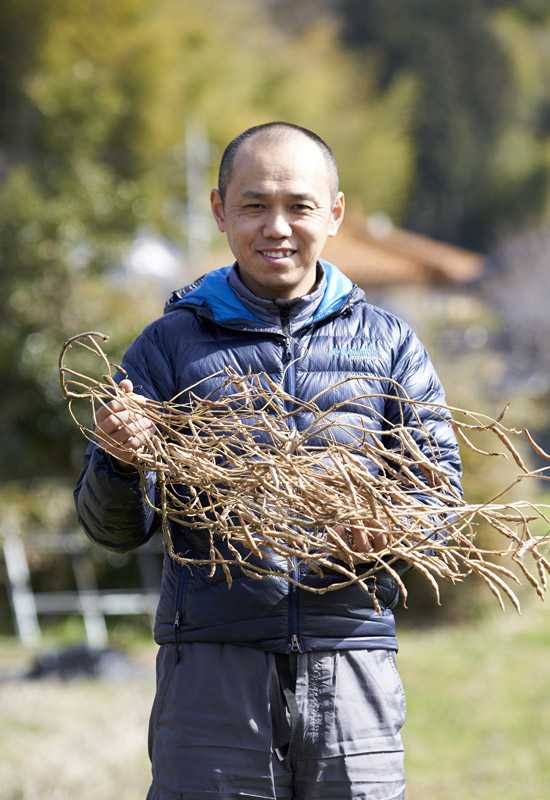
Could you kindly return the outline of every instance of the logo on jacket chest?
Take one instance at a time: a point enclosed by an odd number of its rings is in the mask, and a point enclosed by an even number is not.
[[[375,358],[379,356],[379,352],[377,347],[373,345],[363,345],[354,347],[350,346],[334,347],[330,353],[334,356],[345,356],[351,358],[364,358],[366,357]]]
[[[375,366],[383,361],[383,352],[379,347],[379,343],[375,341],[343,340],[336,337],[328,337],[321,339],[313,340],[310,344],[308,352],[309,356],[308,369],[312,368],[320,371],[339,372],[372,371]]]

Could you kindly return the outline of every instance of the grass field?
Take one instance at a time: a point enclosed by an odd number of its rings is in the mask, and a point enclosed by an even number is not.
[[[408,631],[402,635],[399,662],[408,701],[408,719],[404,730],[408,783],[407,800],[541,800],[550,796],[550,605],[543,605],[537,600],[518,617],[514,611],[498,612],[478,626],[417,632]]]
[[[461,627],[402,631],[399,664],[408,700],[408,718],[404,731],[407,758],[408,800],[542,800],[550,795],[550,691],[548,675],[550,648],[550,606],[538,603],[526,608],[521,618],[512,611],[498,613],[478,624]],[[147,721],[154,690],[153,676],[154,648],[148,645],[130,647],[130,655],[144,667],[144,675],[125,683],[78,680],[65,684],[50,682],[0,683],[0,800],[144,800],[149,782],[149,767],[146,750]],[[0,640],[0,669],[25,664],[28,659],[13,639]]]

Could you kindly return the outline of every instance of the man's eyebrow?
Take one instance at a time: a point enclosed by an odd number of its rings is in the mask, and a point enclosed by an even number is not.
[[[246,199],[264,199],[267,195],[262,192],[249,189],[242,192],[241,196]]]
[[[265,199],[271,197],[270,193],[249,189],[242,192],[241,196],[245,199]],[[298,192],[300,193],[288,193],[286,197],[297,200],[315,201],[315,197],[309,193]]]

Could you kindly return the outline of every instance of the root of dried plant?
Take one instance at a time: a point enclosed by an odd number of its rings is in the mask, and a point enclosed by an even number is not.
[[[515,463],[518,472],[506,487],[485,504],[470,504],[462,499],[435,458],[435,446],[420,447],[421,436],[430,445],[430,435],[421,422],[419,411],[429,408],[437,414],[442,407],[410,400],[396,383],[390,399],[397,398],[413,412],[414,430],[404,424],[391,427],[391,450],[383,445],[377,429],[358,428],[355,441],[344,445],[337,438],[339,404],[323,412],[315,401],[304,402],[289,396],[265,374],[238,375],[230,367],[219,373],[219,389],[214,399],[200,397],[190,389],[183,405],[177,396],[168,402],[147,401],[145,409],[114,383],[114,369],[100,345],[109,337],[89,331],[64,343],[59,362],[61,384],[75,422],[90,440],[94,431],[78,421],[73,406],[75,400],[88,399],[94,412],[116,397],[125,409],[146,414],[155,426],[133,462],[143,477],[149,471],[156,472],[160,499],[158,507],[169,553],[178,563],[223,569],[230,586],[233,566],[260,580],[276,573],[312,592],[324,593],[354,584],[373,595],[377,576],[384,572],[396,580],[405,603],[408,593],[401,577],[405,568],[414,568],[429,582],[439,600],[439,579],[456,582],[473,573],[484,581],[504,609],[506,596],[519,613],[519,600],[513,587],[520,583],[519,572],[543,599],[550,567],[547,553],[550,540],[549,507],[525,501],[506,503],[503,498],[514,485],[528,477],[549,480],[550,458],[527,432],[506,428],[501,420],[445,405],[459,442],[485,458],[501,454]],[[375,519],[388,537],[387,546],[379,552],[357,553],[341,530]],[[180,523],[205,537],[209,558],[190,558],[175,550],[170,523]],[[99,381],[72,369],[66,364],[67,352],[75,344],[99,357],[106,372]],[[513,442],[520,436],[549,464],[548,468],[530,471]],[[296,566],[306,565],[319,574],[336,574],[339,578],[320,588],[299,583]],[[497,534],[498,545],[487,549],[478,543],[480,525]],[[306,430],[297,431],[292,418],[304,410],[315,420]],[[490,448],[482,449],[472,442],[472,434],[488,438]],[[370,394],[354,397],[354,406],[369,405]],[[492,452],[492,441],[501,443],[501,453]],[[533,536],[532,528],[545,530],[544,535]],[[365,460],[375,466],[372,474],[365,466]]]

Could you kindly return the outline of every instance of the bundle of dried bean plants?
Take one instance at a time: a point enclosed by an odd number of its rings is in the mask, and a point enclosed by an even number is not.
[[[109,337],[89,331],[66,341],[59,359],[61,384],[74,420],[87,438],[93,439],[93,430],[78,422],[72,401],[85,398],[91,402],[93,412],[116,397],[124,408],[146,416],[154,423],[134,461],[143,479],[148,471],[156,472],[160,499],[158,507],[169,553],[178,563],[222,568],[230,586],[233,567],[259,579],[276,574],[310,591],[323,593],[354,584],[374,595],[377,576],[384,572],[395,578],[405,602],[407,591],[401,576],[405,568],[414,568],[429,582],[439,599],[438,579],[458,582],[471,572],[485,581],[503,609],[506,596],[519,612],[519,601],[514,589],[521,573],[543,599],[550,563],[546,556],[550,534],[549,508],[526,501],[507,503],[502,500],[511,487],[527,478],[549,479],[550,458],[525,431],[506,428],[501,422],[466,410],[410,400],[400,386],[386,379],[381,383],[392,386],[392,395],[372,395],[373,376],[366,376],[372,391],[345,401],[345,438],[338,435],[340,403],[323,412],[318,405],[321,395],[306,403],[288,395],[265,374],[238,375],[229,367],[219,373],[219,390],[202,399],[189,388],[184,405],[177,396],[168,402],[147,401],[145,409],[113,381],[114,368],[100,345]],[[462,499],[437,461],[437,445],[421,422],[422,411],[440,415],[443,407],[452,417],[447,420],[464,446],[483,456],[503,455],[514,462],[519,471],[509,484],[487,503],[472,505]],[[349,407],[373,409],[369,401],[376,396],[398,401],[414,419],[414,426],[394,425],[382,444],[380,421],[370,432],[362,423],[350,437]],[[345,529],[374,521],[387,533],[387,546],[379,552],[357,552]],[[191,558],[175,550],[170,523],[181,523],[205,538],[209,558]],[[66,365],[67,350],[75,344],[97,355],[106,370],[100,381],[78,372]],[[531,472],[511,440],[524,436],[539,456],[549,461],[549,467]],[[296,566],[306,565],[319,574],[339,576],[320,588],[300,583]],[[504,452],[494,453],[473,444],[474,433],[502,443]],[[482,547],[477,534],[482,523],[498,535],[499,546]],[[307,429],[298,431],[293,420],[302,411],[314,421]],[[531,527],[544,530],[544,535],[533,536]],[[372,473],[365,466],[365,460],[374,466]]]

